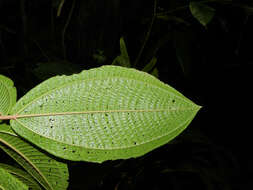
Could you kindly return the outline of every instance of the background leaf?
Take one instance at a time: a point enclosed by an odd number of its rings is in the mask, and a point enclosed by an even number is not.
[[[200,108],[181,94],[171,87],[163,83],[154,77],[146,73],[135,70],[117,66],[105,66],[85,71],[77,75],[67,76],[58,76],[45,81],[30,91],[22,98],[19,101],[13,109],[11,114],[18,115],[16,119],[11,121],[11,126],[18,134],[54,155],[67,159],[74,160],[82,160],[94,162],[101,162],[106,160],[123,159],[140,156],[166,143],[175,137],[185,129]]]
[[[33,179],[31,175],[30,175],[24,171],[18,168],[14,167],[13,166],[1,163],[0,164],[0,168],[4,169],[5,170],[14,176],[29,187],[29,190],[41,190],[41,188],[37,182]]]
[[[63,190],[67,188],[68,184],[67,179],[68,181],[68,170],[66,164],[55,160],[23,140],[19,137],[11,130],[10,126],[4,124],[0,126],[0,148],[3,150],[16,161],[31,175],[47,190]]]
[[[198,2],[190,2],[189,7],[192,14],[203,26],[206,26],[212,19],[215,14],[215,9],[212,8],[202,3]]]
[[[159,72],[157,68],[154,68],[150,74],[157,78],[159,77]]]
[[[145,66],[142,70],[143,71],[148,73],[148,72],[152,71],[152,70],[156,64],[157,62],[157,61],[156,57],[153,57],[150,62],[146,65]]]
[[[4,169],[0,167],[0,189],[7,190],[28,190],[28,187],[12,175],[9,173]]]
[[[17,97],[16,89],[12,80],[5,76],[1,75],[0,76],[0,115],[7,115],[11,109],[12,107],[16,102],[16,95]]]
[[[112,65],[117,65],[125,67],[129,67],[131,66],[130,59],[128,55],[128,54],[125,42],[124,41],[123,37],[121,37],[120,40],[120,49],[121,55],[118,56],[113,60]]]

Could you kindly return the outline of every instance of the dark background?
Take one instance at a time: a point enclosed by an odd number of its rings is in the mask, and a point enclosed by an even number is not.
[[[13,79],[18,91],[18,97],[22,96],[29,90],[47,78],[59,74],[66,74],[77,73],[82,70],[112,63],[113,59],[120,54],[119,45],[119,37],[124,37],[130,59],[133,67],[141,70],[154,56],[158,59],[155,67],[159,72],[158,79],[172,86],[196,103],[203,106],[194,120],[185,131],[169,144],[163,146],[140,158],[121,161],[108,161],[102,164],[94,164],[82,162],[69,162],[70,176],[70,190],[87,189],[113,189],[117,190],[130,189],[168,189],[173,190],[196,189],[209,190],[250,189],[252,182],[253,165],[251,128],[252,128],[252,79],[253,57],[252,45],[253,3],[249,1],[205,1],[205,4],[215,9],[215,15],[209,24],[205,27],[198,22],[192,15],[188,7],[189,1],[185,0],[157,0],[157,14],[167,12],[163,18],[156,17],[151,28],[152,17],[154,8],[154,0],[130,0],[126,1],[114,0],[65,0],[63,7],[59,10],[60,0],[0,0],[0,73]],[[144,47],[143,51],[140,55],[140,47]]]

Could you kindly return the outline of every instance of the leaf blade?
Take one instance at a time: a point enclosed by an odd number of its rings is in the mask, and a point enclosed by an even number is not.
[[[106,66],[85,71],[77,75],[67,76],[60,76],[52,78],[39,85],[33,89],[19,101],[13,110],[13,114],[21,117],[11,121],[11,126],[18,134],[54,155],[67,159],[74,160],[82,160],[94,162],[102,162],[106,160],[126,158],[141,156],[159,146],[165,144],[165,140],[159,141],[160,136],[165,138],[167,135],[167,142],[173,138],[173,130],[181,126],[183,122],[193,119],[200,107],[195,104],[173,88],[163,83],[149,74],[132,69],[114,66]],[[158,139],[158,144],[153,142]],[[37,126],[43,124],[38,128]]]

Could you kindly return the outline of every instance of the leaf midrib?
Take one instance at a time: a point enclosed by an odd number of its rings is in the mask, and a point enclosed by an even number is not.
[[[5,145],[12,149],[13,150],[17,153],[32,166],[44,180],[47,184],[50,189],[53,190],[53,189],[45,177],[35,165],[31,162],[30,161],[27,157],[14,147],[10,144],[4,140],[0,138],[0,142],[1,142]],[[44,183],[43,185],[39,180],[38,182],[44,187]]]
[[[106,78],[100,78],[84,79],[82,81],[82,79],[70,82],[52,89],[42,94],[36,98],[32,100],[27,104],[22,107],[21,109],[16,111],[16,115],[17,115],[25,109],[30,105],[35,102],[42,97],[48,95],[50,93],[65,87],[71,85],[75,83],[80,83],[85,81],[85,82],[94,80],[99,79],[97,80],[114,79],[126,79],[136,81],[140,83],[147,84],[149,86],[151,86],[162,90],[169,94],[174,94],[172,95],[178,98],[184,102],[189,103],[184,98],[179,96],[176,94],[156,85],[143,81],[142,81],[135,79],[124,77],[108,77]],[[162,82],[162,84],[166,86],[166,84]],[[71,76],[66,76],[69,77]]]
[[[50,140],[67,145],[76,147],[81,148],[91,149],[98,150],[118,150],[126,148],[131,148],[136,146],[136,145],[129,146],[125,147],[107,148],[95,148],[91,147],[93,148],[88,147],[80,146],[75,145],[64,142],[59,141],[43,135],[39,134],[36,132],[35,132],[29,128],[24,124],[20,121],[18,120],[14,120],[17,122],[28,130],[38,135]],[[189,117],[186,121],[182,123],[177,127],[171,131],[169,131],[169,132],[155,138],[153,138],[148,141],[138,144],[137,146],[149,143],[149,142],[160,139],[161,138],[168,135],[181,127],[185,125],[184,124],[188,122],[192,119],[192,115],[193,115],[197,112],[193,112],[191,116],[189,116]]]
[[[177,108],[159,109],[149,109],[131,110],[97,110],[85,111],[67,112],[55,112],[32,114],[14,115],[14,120],[18,119],[19,118],[26,118],[35,117],[52,116],[70,115],[93,114],[97,114],[110,113],[127,113],[132,112],[136,113],[143,112],[164,112],[169,111],[167,112],[178,111],[194,110],[196,109],[195,106],[193,107],[181,109]]]

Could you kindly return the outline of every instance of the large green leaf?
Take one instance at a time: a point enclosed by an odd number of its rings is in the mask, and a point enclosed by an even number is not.
[[[9,126],[5,124],[0,125],[0,148],[2,149],[10,156],[15,160],[47,190],[62,190],[67,189],[68,184],[67,179],[68,181],[68,172],[67,165],[61,162],[55,160],[23,140],[15,134]]]
[[[5,170],[6,169],[1,168],[1,165],[0,167],[0,189],[3,190],[28,190],[28,187],[12,175]]]
[[[4,169],[18,179],[29,187],[29,190],[41,190],[41,188],[38,184],[32,177],[32,176],[27,173],[24,171],[20,169],[6,164],[0,163],[0,168],[3,168]]]
[[[58,76],[45,81],[33,89],[18,101],[11,113],[17,117],[11,123],[12,128],[21,136],[54,155],[63,158],[71,160],[82,160],[94,162],[101,162],[106,160],[123,159],[140,156],[170,141],[185,129],[194,117],[200,107],[188,99],[171,87],[165,84],[147,73],[127,68],[116,66],[104,66],[70,76]]]
[[[16,102],[16,89],[12,80],[2,75],[0,75],[0,115],[7,115],[13,106]]]

